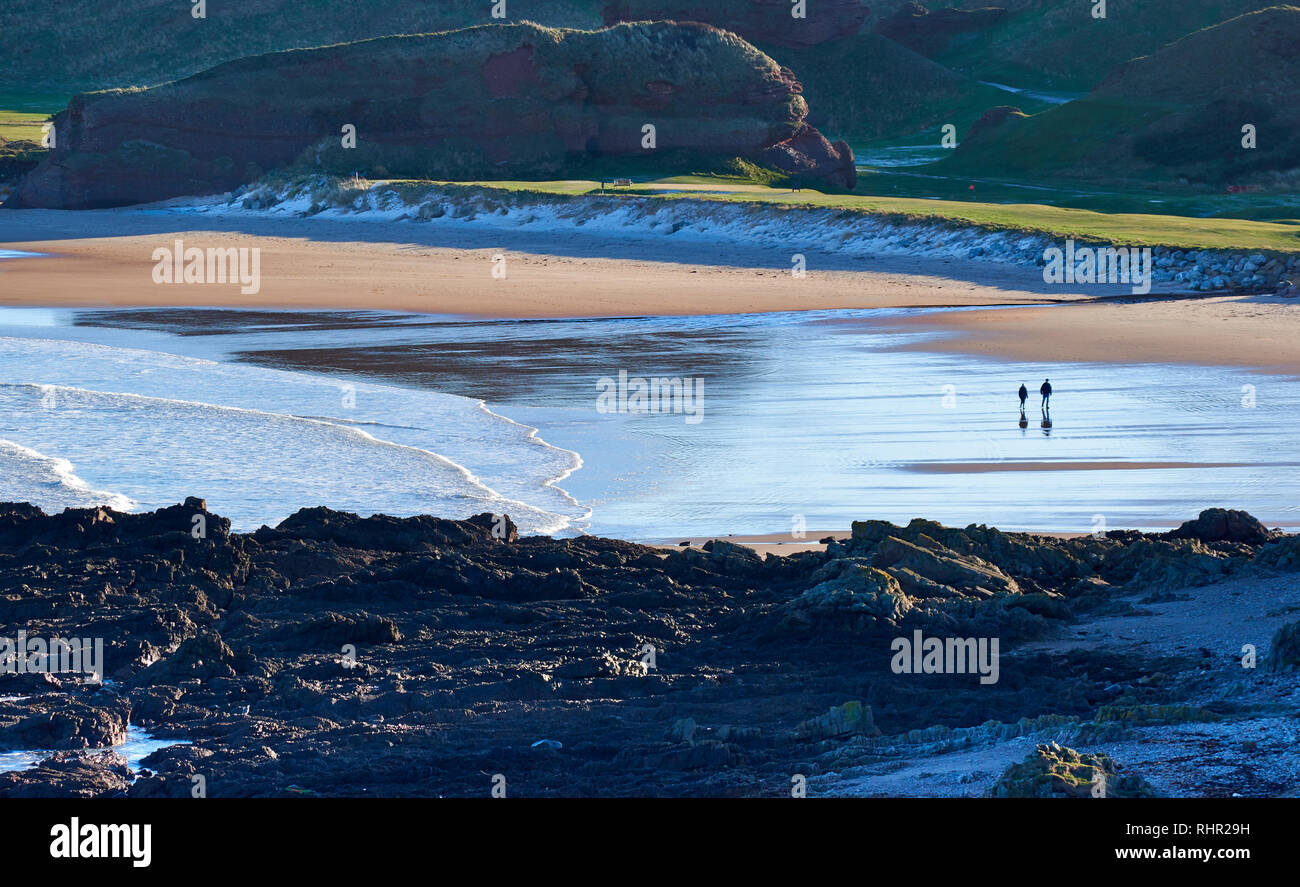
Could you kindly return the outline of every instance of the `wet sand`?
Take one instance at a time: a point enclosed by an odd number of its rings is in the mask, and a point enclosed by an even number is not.
[[[899,325],[925,323],[925,327],[958,334],[954,338],[908,346],[916,349],[1046,362],[1064,357],[1079,362],[1150,362],[1251,367],[1293,376],[1300,367],[1300,299],[1265,296],[1215,296],[1172,300],[1100,301],[1062,305],[1050,312],[1014,308],[998,311],[957,313],[902,320]]]
[[[1125,287],[1046,286],[1037,270],[975,260],[893,257],[865,259],[808,249],[808,277],[796,280],[789,271],[789,256],[773,250],[661,237],[636,239],[561,232],[549,236],[514,231],[432,228],[407,223],[271,218],[218,218],[131,210],[0,212],[0,247],[48,254],[0,262],[0,304],[64,306],[204,306],[389,310],[499,318],[597,317],[726,314],[819,309],[954,306],[1024,306],[1005,310],[932,315],[899,321],[955,334],[913,348],[1029,361],[1148,362],[1248,367],[1291,374],[1300,373],[1300,313],[1296,300],[1250,297],[1125,298]],[[194,246],[257,247],[261,250],[261,289],[244,295],[237,285],[154,284],[152,250],[180,239]],[[506,256],[506,278],[492,277],[493,258]]]
[[[1124,296],[1120,287],[1045,287],[1036,270],[973,260],[853,257],[808,249],[810,275],[796,280],[773,249],[660,237],[620,238],[594,233],[550,234],[351,220],[203,217],[133,210],[0,212],[0,247],[47,254],[0,261],[0,304],[397,310],[423,315],[398,331],[379,316],[295,315],[316,333],[247,341],[233,359],[302,372],[367,378],[481,398],[590,458],[570,483],[616,522],[595,531],[673,544],[722,527],[738,534],[732,539],[780,554],[817,547],[828,532],[739,537],[788,526],[787,515],[807,513],[810,525],[844,528],[841,516],[907,518],[919,514],[958,524],[988,522],[1015,529],[1083,529],[1101,512],[1116,526],[1172,526],[1211,504],[1253,507],[1273,526],[1292,526],[1296,516],[1269,498],[1289,471],[1272,441],[1289,415],[1295,392],[1260,376],[1260,410],[1242,411],[1245,383],[1222,366],[1300,376],[1296,300],[1244,297]],[[590,418],[592,378],[613,367],[709,378],[711,422],[665,433]],[[244,296],[236,285],[161,285],[152,283],[152,250],[180,238],[188,245],[255,246],[262,250],[260,292]],[[1041,429],[1033,395],[1028,440],[990,393],[1046,374],[1075,398],[1055,429]],[[190,337],[238,336],[248,315],[190,310],[125,322]],[[709,490],[728,517],[748,501],[748,521],[707,519],[710,508],[673,512],[654,483],[685,466],[690,490]],[[780,311],[921,307],[967,309],[867,316],[803,314],[799,323],[777,318]],[[742,489],[727,458],[766,464],[760,503]],[[807,428],[790,428],[786,398],[790,385],[803,392]],[[957,410],[936,410],[940,390],[961,389]],[[546,319],[544,325],[507,321],[450,323],[454,317]],[[635,523],[648,506],[661,515],[652,529]],[[492,277],[493,257],[506,254],[507,278]],[[571,317],[645,319],[570,322]],[[841,486],[818,487],[829,476]]]

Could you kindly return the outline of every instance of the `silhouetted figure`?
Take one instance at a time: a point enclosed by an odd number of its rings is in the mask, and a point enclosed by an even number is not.
[[[1042,409],[1045,411],[1049,409],[1050,398],[1052,391],[1052,387],[1049,380],[1046,379],[1040,388],[1040,393],[1042,396]]]
[[[1025,405],[1028,395],[1028,391],[1023,382],[1018,393],[1020,403],[1020,407],[1022,414],[1024,411]]]

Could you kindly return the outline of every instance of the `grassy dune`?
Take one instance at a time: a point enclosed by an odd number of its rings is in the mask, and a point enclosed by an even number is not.
[[[794,192],[714,177],[680,176],[607,191],[615,200],[620,195],[650,196],[666,200],[685,198],[747,203],[831,208],[909,220],[941,220],[999,230],[1019,231],[1139,246],[1161,246],[1182,249],[1262,250],[1300,253],[1300,219],[1268,222],[1238,219],[1216,219],[1150,214],[1107,214],[1078,209],[1031,204],[1004,204],[836,194],[826,194],[810,189]],[[489,190],[575,196],[599,192],[601,183],[587,179],[544,182],[496,181],[445,183]]]

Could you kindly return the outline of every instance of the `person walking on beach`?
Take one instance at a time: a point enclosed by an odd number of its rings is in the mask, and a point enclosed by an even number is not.
[[[1021,413],[1023,413],[1028,395],[1028,391],[1023,381],[1018,392]]]
[[[1040,393],[1042,396],[1042,408],[1045,412],[1049,407],[1050,398],[1052,391],[1052,387],[1050,384],[1050,380],[1046,379],[1040,388]]]

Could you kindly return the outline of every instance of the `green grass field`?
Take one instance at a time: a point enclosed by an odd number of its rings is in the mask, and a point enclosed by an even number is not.
[[[66,107],[69,97],[65,95],[24,93],[13,93],[0,91],[0,138],[12,141],[29,141],[40,145],[43,126],[54,114]]]
[[[1131,213],[1101,213],[1082,209],[1023,203],[1010,204],[900,197],[826,194],[808,188],[798,192],[706,176],[681,176],[636,183],[632,187],[606,190],[615,200],[620,195],[651,196],[666,200],[687,198],[749,203],[831,208],[908,220],[940,220],[977,225],[992,230],[1016,231],[1136,246],[1161,246],[1182,249],[1208,249],[1300,252],[1300,219],[1269,221]],[[600,192],[600,183],[586,179],[543,182],[499,181],[440,183],[500,191],[574,196]]]

